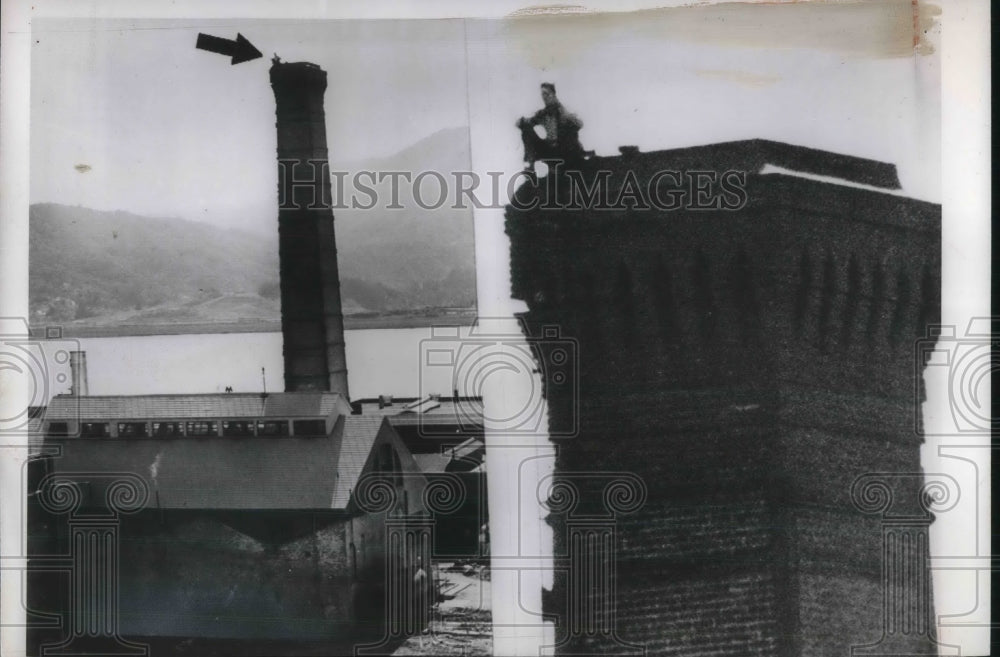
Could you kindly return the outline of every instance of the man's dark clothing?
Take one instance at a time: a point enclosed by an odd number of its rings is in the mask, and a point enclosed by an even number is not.
[[[567,112],[561,104],[557,102],[540,110],[529,119],[523,119],[519,122],[524,148],[524,162],[532,163],[540,159],[553,159],[576,160],[582,158],[583,149],[579,139],[579,131],[582,127],[582,121],[571,113]],[[539,137],[533,128],[541,124],[545,129],[545,138]]]

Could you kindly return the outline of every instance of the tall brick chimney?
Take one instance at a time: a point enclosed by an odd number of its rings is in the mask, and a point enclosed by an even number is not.
[[[326,87],[326,72],[316,65],[307,62],[283,63],[276,59],[270,70],[271,85],[276,99],[279,215],[279,250],[285,391],[317,390],[338,392],[349,398],[342,310],[333,214],[331,207],[330,184],[323,98]]]
[[[568,181],[553,174],[520,187],[507,210],[513,296],[526,301],[525,327],[538,348],[552,440],[557,446],[554,479],[565,483],[549,497],[556,555],[567,567],[557,571],[542,608],[557,619],[555,653],[743,656],[937,654],[926,545],[934,508],[927,504],[920,458],[921,362],[915,361],[915,344],[940,317],[941,206],[878,191],[900,188],[894,165],[782,144],[755,140],[657,152],[591,158],[580,166],[583,184],[598,190],[588,202],[571,202]],[[579,386],[559,376],[560,351],[573,339],[579,354]],[[822,182],[798,173],[822,175],[868,186]],[[670,209],[659,209],[636,192],[658,196],[660,206],[681,199]],[[785,173],[764,173],[770,163]]]
[[[86,356],[86,351],[70,351],[71,380],[72,382],[71,395],[84,396],[88,395],[88,382]]]

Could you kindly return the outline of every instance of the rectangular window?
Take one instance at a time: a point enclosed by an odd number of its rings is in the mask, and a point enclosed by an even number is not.
[[[81,436],[94,438],[107,437],[111,435],[110,427],[110,423],[90,422],[83,422],[81,425]]]
[[[67,436],[69,433],[69,427],[67,422],[49,422],[48,427],[48,433],[53,436]]]
[[[213,436],[218,434],[216,421],[194,421],[186,423],[186,434],[189,436]]]
[[[280,420],[276,421],[257,421],[257,436],[287,436],[289,433],[288,422],[284,420]]]
[[[152,422],[152,432],[155,437],[175,437],[183,435],[183,423],[179,422]]]
[[[297,420],[293,422],[294,435],[300,436],[325,436],[327,433],[325,420]]]
[[[222,432],[224,436],[243,437],[254,436],[254,423],[251,421],[227,420],[222,422]]]
[[[146,422],[118,422],[118,437],[149,437],[148,425]]]

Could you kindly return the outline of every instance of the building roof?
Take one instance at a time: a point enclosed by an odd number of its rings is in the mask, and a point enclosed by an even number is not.
[[[749,139],[658,151],[642,152],[634,147],[620,147],[621,155],[593,157],[592,161],[599,166],[608,167],[616,161],[628,162],[631,167],[651,166],[692,170],[696,166],[707,168],[737,169],[750,172],[759,171],[768,164],[796,171],[832,177],[894,191],[901,187],[896,167],[891,163],[765,139]]]
[[[385,420],[382,416],[344,416],[343,421],[343,435],[338,466],[338,475],[331,502],[332,508],[346,508],[352,493],[368,459]]]
[[[295,417],[327,417],[350,412],[350,407],[340,394],[329,392],[282,392],[278,393],[235,393],[117,396],[83,396],[61,395],[53,397],[45,412],[45,419],[50,421],[139,419],[149,419]]]
[[[378,436],[385,432],[390,439],[394,431],[383,418],[340,416],[331,435],[314,437],[185,437],[154,439],[66,438],[49,441],[62,447],[62,456],[52,459],[53,471],[68,475],[78,473],[73,479],[85,483],[85,492],[91,504],[100,504],[109,474],[132,473],[143,478],[149,486],[148,508],[178,509],[263,510],[347,509],[350,498]]]
[[[379,408],[379,399],[357,401],[353,403],[360,406],[364,415],[388,416],[393,426],[447,425],[452,424],[471,427],[483,427],[483,402],[481,397],[469,397],[449,398],[442,397],[437,399],[399,398],[393,399],[392,404]]]
[[[448,471],[448,466],[453,462],[453,457],[449,454],[438,452],[425,453],[413,454],[413,458],[422,471],[426,473],[442,473]]]

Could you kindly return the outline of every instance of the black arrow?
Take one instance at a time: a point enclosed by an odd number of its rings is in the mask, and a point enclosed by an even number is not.
[[[232,57],[231,64],[233,65],[262,57],[262,53],[253,46],[248,40],[238,33],[236,41],[200,33],[197,39],[196,48]]]

